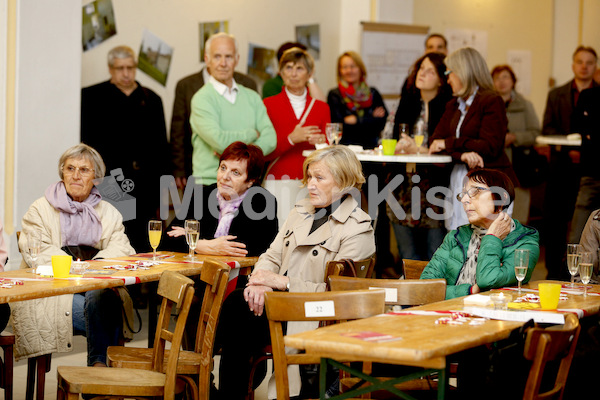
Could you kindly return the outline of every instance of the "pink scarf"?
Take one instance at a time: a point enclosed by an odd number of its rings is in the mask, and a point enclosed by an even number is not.
[[[217,190],[217,197],[219,208],[219,219],[217,228],[214,237],[216,238],[228,235],[231,224],[241,203],[246,196],[249,191],[245,191],[242,195],[234,199],[229,200],[225,200]]]
[[[101,200],[101,196],[97,188],[93,187],[89,196],[82,202],[78,202],[71,199],[68,195],[63,182],[61,181],[49,186],[45,192],[45,197],[52,206],[60,212],[61,237],[63,246],[76,246],[83,245],[94,246],[100,241],[102,233],[102,227],[100,219],[94,207],[98,205]]]

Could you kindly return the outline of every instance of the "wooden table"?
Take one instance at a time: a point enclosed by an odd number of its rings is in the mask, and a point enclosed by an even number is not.
[[[582,142],[581,137],[577,138],[569,138],[568,135],[540,135],[536,137],[536,143],[539,144],[549,145],[556,146],[570,146],[577,147],[581,146]]]
[[[158,281],[163,271],[169,270],[176,271],[187,276],[198,275],[202,265],[202,261],[210,258],[228,262],[238,262],[241,268],[252,267],[258,259],[257,257],[233,257],[196,255],[198,262],[193,263],[184,260],[185,253],[157,252],[157,254],[173,256],[161,261],[160,265],[155,265],[146,270],[117,270],[111,275],[99,276],[106,279],[93,279],[100,277],[92,274],[85,274],[83,278],[57,279],[43,277],[31,273],[26,269],[7,271],[0,273],[0,278],[25,279],[22,285],[16,285],[11,288],[0,288],[0,303],[20,301],[46,297],[84,292],[90,290],[124,286],[126,282],[122,279],[110,279],[114,278],[129,278],[134,277],[141,283]],[[101,267],[105,265],[126,265],[134,261],[147,261],[152,259],[145,257],[138,257],[134,256],[122,257],[109,260],[91,260],[89,269]]]
[[[323,359],[351,361],[365,361],[423,367],[443,370],[446,366],[446,357],[465,350],[507,338],[513,330],[523,326],[522,322],[487,320],[482,324],[473,326],[468,324],[456,325],[436,324],[436,320],[444,315],[389,315],[385,314],[360,320],[347,322],[284,337],[285,345],[318,355]],[[589,296],[585,298],[581,295],[569,295],[568,300],[559,303],[559,309],[582,309],[588,314],[597,314],[600,310],[600,296]],[[463,297],[412,308],[409,310],[458,311],[463,309]],[[349,333],[376,332],[382,335],[392,335],[392,340],[376,343],[347,336]],[[552,281],[537,281],[522,287],[536,289],[539,283]],[[600,285],[593,285],[591,292],[600,292]]]
[[[381,155],[370,152],[357,152],[356,155],[359,161],[364,162],[398,163],[427,163],[431,164],[436,163],[452,163],[452,158],[448,155],[440,155],[436,154],[432,155],[426,154],[410,154],[388,155]],[[304,150],[302,154],[305,157],[309,156],[314,150]]]

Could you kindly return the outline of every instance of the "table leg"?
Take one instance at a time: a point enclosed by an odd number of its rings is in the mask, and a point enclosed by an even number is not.
[[[157,300],[158,298],[156,293],[158,285],[158,282],[149,282],[148,301],[148,347],[152,348],[154,343],[156,327],[157,323],[157,310],[158,304]]]

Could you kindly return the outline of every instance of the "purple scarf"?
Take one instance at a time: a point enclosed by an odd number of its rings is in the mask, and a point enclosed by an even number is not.
[[[100,219],[94,207],[98,205],[101,200],[101,196],[97,188],[93,187],[89,196],[82,202],[73,201],[68,195],[63,182],[60,181],[46,188],[45,196],[48,201],[54,208],[60,212],[60,219],[62,243],[63,246],[76,246],[83,245],[94,246],[100,241],[102,233],[102,227]]]
[[[235,213],[238,209],[241,203],[246,196],[249,191],[245,191],[242,195],[234,199],[229,200],[225,200],[217,190],[217,198],[220,212],[219,213],[219,219],[217,228],[214,237],[216,238],[228,235],[231,224],[234,218]]]

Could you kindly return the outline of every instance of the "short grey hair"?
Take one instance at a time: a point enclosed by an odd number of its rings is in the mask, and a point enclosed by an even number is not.
[[[123,59],[132,58],[137,65],[136,59],[136,55],[133,49],[127,46],[121,45],[123,46],[118,46],[110,50],[108,54],[107,59],[109,67],[113,67],[115,59]]]
[[[205,53],[209,58],[210,56],[210,51],[211,45],[213,40],[220,38],[227,38],[233,41],[234,43],[235,51],[235,55],[238,56],[239,54],[237,41],[234,35],[224,32],[219,32],[212,35],[206,40],[205,45]]]
[[[67,149],[61,156],[59,162],[59,176],[61,180],[64,179],[63,170],[66,161],[71,158],[76,159],[83,158],[89,161],[93,164],[96,179],[104,177],[106,171],[106,167],[104,162],[97,150],[83,143],[80,143]]]
[[[464,86],[456,95],[460,97],[469,97],[478,85],[481,90],[495,90],[492,78],[485,60],[479,52],[473,48],[469,47],[464,47],[455,51],[445,58],[445,62],[447,69],[456,74]]]

